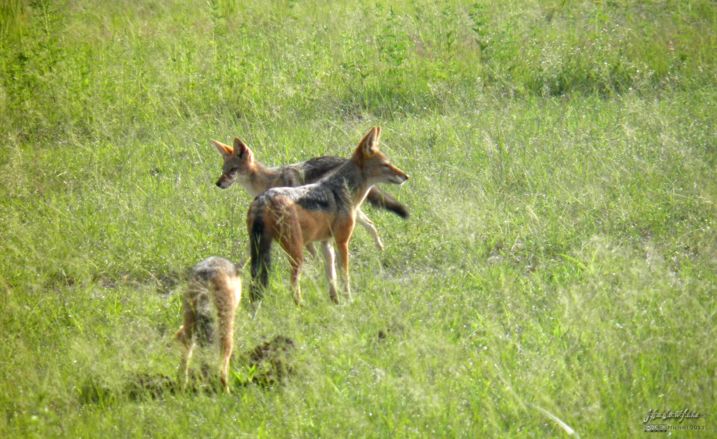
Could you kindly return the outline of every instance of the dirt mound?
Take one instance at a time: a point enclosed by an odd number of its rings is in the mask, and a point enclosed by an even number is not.
[[[293,362],[293,355],[295,351],[295,345],[292,339],[279,335],[270,340],[257,346],[248,353],[249,365],[255,371],[250,381],[259,385],[272,385],[283,382],[296,371]]]
[[[128,376],[123,386],[110,387],[99,377],[90,377],[79,388],[79,400],[84,404],[111,404],[122,398],[137,401],[162,398],[180,393],[201,394],[211,395],[221,393],[222,391],[217,371],[210,365],[205,364],[198,370],[191,370],[186,388],[182,389],[175,378],[162,374],[138,373]],[[263,342],[241,356],[244,360],[237,363],[243,363],[253,372],[244,380],[235,380],[232,387],[236,387],[252,384],[268,387],[283,383],[296,371],[294,355],[296,349],[294,341],[288,337],[279,335],[268,341]],[[233,361],[232,365],[238,364]]]

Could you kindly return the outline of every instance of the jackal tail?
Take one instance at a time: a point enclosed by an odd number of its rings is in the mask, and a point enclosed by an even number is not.
[[[268,277],[271,264],[271,250],[273,237],[269,230],[266,229],[264,219],[263,209],[259,207],[253,215],[250,211],[249,219],[250,259],[252,281],[250,291],[250,299],[252,303],[263,298],[263,292],[268,282]]]
[[[175,337],[184,344],[191,344],[194,340],[202,347],[210,345],[214,341],[216,328],[216,323],[211,299],[208,294],[207,286],[199,283],[192,278],[190,289],[184,298],[184,322]]]
[[[214,342],[216,327],[216,322],[214,316],[209,313],[199,313],[196,315],[195,328],[197,341],[200,346],[209,346]]]
[[[394,213],[404,219],[408,219],[409,215],[407,208],[394,198],[376,187],[373,187],[368,193],[366,200],[367,201],[374,206],[388,210]]]

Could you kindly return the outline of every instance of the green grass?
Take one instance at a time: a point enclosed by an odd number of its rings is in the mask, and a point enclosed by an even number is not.
[[[705,426],[704,435],[717,431],[715,296],[717,289],[717,122],[717,9],[713,2],[405,1],[388,2],[240,1],[57,2],[9,0],[0,5],[0,359],[0,436],[5,437],[345,437],[559,437],[567,434],[546,411],[566,423],[582,437],[636,437],[649,410],[692,409],[705,417],[681,424]],[[141,376],[174,376],[180,353],[171,336],[179,325],[183,270],[211,254],[242,260],[248,256],[245,216],[251,198],[237,187],[222,191],[213,186],[222,162],[208,141],[242,136],[265,164],[289,163],[324,154],[347,156],[369,126],[382,126],[382,150],[413,177],[403,188],[385,187],[411,209],[409,221],[367,207],[387,247],[379,254],[362,228],[351,243],[354,304],[331,306],[320,260],[311,258],[301,281],[307,306],[298,310],[291,299],[286,259],[276,250],[272,287],[255,321],[243,307],[237,318],[236,344],[241,353],[278,334],[295,340],[294,375],[279,386],[239,385],[253,372],[242,355],[233,362],[234,394],[191,393],[129,394]]]

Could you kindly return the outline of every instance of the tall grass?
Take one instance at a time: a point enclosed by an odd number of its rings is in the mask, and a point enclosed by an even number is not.
[[[713,2],[404,1],[340,2],[291,1],[131,2],[30,2],[15,0],[0,5],[0,219],[1,361],[0,432],[1,436],[456,436],[551,437],[567,434],[561,422],[583,437],[635,437],[649,409],[691,409],[705,416],[692,424],[715,430],[715,287],[717,283],[715,87],[716,11]],[[368,208],[388,248],[377,254],[369,235],[358,229],[351,244],[354,303],[337,307],[330,304],[320,261],[309,260],[302,282],[307,305],[299,311],[290,299],[286,263],[279,253],[266,302],[254,321],[241,309],[236,337],[240,352],[280,333],[295,340],[294,375],[278,386],[241,385],[255,372],[241,355],[232,363],[236,384],[232,396],[143,390],[142,377],[174,376],[180,353],[171,338],[179,324],[183,269],[209,255],[246,259],[245,213],[251,198],[236,187],[222,192],[213,186],[221,163],[208,141],[241,136],[267,164],[289,163],[324,154],[347,156],[369,126],[383,126],[382,149],[413,178],[399,190],[386,188],[411,209],[409,221]]]

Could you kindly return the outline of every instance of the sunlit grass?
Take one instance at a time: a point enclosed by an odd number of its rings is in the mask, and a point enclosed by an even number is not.
[[[582,437],[635,437],[649,409],[693,409],[708,416],[696,423],[714,429],[709,417],[715,410],[714,294],[717,277],[715,226],[715,8],[711,2],[656,3],[646,6],[622,1],[565,5],[552,2],[376,2],[361,6],[348,2],[216,2],[71,3],[14,1],[2,8],[1,80],[0,217],[1,358],[0,431],[1,437],[213,436],[419,436],[556,437],[572,429]],[[145,382],[175,377],[180,348],[171,339],[179,325],[183,270],[211,254],[243,261],[248,256],[245,220],[250,197],[237,187],[222,191],[214,186],[222,161],[208,142],[241,136],[265,164],[289,163],[324,154],[347,156],[369,126],[383,126],[382,149],[412,179],[401,188],[387,187],[412,212],[409,221],[366,207],[387,247],[379,254],[362,228],[354,233],[351,270],[355,302],[338,306],[331,305],[320,259],[310,259],[301,282],[307,306],[298,310],[291,299],[286,259],[277,249],[270,290],[256,320],[242,307],[236,320],[239,355],[278,334],[292,338],[297,348],[291,359],[295,373],[279,386],[245,385],[254,372],[243,354],[233,361],[234,393],[181,392]]]

